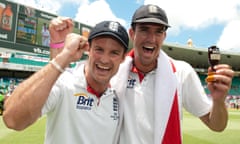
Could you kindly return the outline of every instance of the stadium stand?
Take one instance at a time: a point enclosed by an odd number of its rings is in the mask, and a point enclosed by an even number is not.
[[[229,95],[234,95],[239,96],[240,94],[240,78],[239,77],[235,77],[232,82],[232,85],[231,89],[229,93]]]
[[[48,63],[46,62],[44,62],[31,60],[19,58],[11,57],[10,59],[9,57],[9,62],[12,63],[26,65],[43,66],[44,66]]]
[[[40,66],[41,66],[41,67],[46,65],[48,63],[49,59],[47,56],[33,55],[26,54],[22,53],[14,53],[16,54],[11,54],[13,55],[9,58],[9,62],[12,63],[27,65]]]
[[[235,77],[232,82],[232,84],[231,88],[229,92],[229,95],[240,95],[240,81],[239,77]],[[207,75],[203,75],[198,73],[199,76],[202,84],[205,89],[206,93],[209,94],[209,90],[207,88],[205,80],[206,76]]]

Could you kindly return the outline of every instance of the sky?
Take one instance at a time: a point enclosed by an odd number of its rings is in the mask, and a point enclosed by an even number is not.
[[[104,20],[114,20],[118,21],[128,29],[130,28],[131,18],[135,10],[142,5],[149,4],[155,4],[164,9],[167,15],[169,23],[171,26],[167,32],[167,37],[164,43],[174,44],[178,44],[182,46],[186,45],[190,38],[193,42],[193,46],[197,48],[206,48],[212,45],[217,45],[221,51],[234,52],[240,53],[240,0],[28,0],[28,3],[24,0],[10,0],[12,1],[36,8],[62,16],[69,17],[76,21],[93,26],[97,23]]]

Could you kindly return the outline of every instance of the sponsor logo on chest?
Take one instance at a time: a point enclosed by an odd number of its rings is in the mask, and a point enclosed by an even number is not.
[[[94,100],[95,102],[94,98],[93,98],[89,96],[85,93],[77,93],[73,95],[78,97],[77,100],[76,108],[80,110],[85,110],[90,111],[94,105]],[[119,103],[118,98],[114,97],[112,99],[112,110],[107,110],[108,112],[112,111],[112,112],[108,114],[110,114],[110,118],[113,120],[118,120],[119,118]],[[109,104],[111,103],[107,103],[105,104]]]
[[[88,96],[86,95],[88,94],[82,93],[76,93],[78,94],[74,94],[74,96],[78,96],[77,104],[76,108],[78,109],[87,110],[91,110],[94,102],[94,99]]]

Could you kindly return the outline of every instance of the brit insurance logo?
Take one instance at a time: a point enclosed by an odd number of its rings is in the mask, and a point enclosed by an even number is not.
[[[93,105],[94,99],[88,96],[86,95],[88,94],[82,93],[78,93],[73,95],[78,97],[76,108],[78,109],[85,110],[91,110],[91,109]]]

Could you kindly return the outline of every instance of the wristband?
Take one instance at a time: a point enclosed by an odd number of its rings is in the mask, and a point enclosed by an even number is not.
[[[64,71],[64,70],[55,60],[55,59],[51,60],[50,62],[59,72],[63,73]]]
[[[65,47],[64,46],[64,40],[63,42],[55,43],[51,43],[49,44],[50,48],[56,49],[61,48]]]

